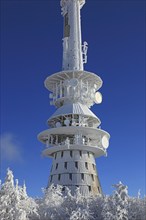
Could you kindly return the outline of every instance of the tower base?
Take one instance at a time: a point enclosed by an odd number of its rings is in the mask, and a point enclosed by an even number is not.
[[[49,182],[48,187],[52,184],[56,185],[60,185],[68,187],[71,191],[73,195],[78,187],[79,187],[80,191],[83,196],[86,196],[90,194],[95,195],[102,194],[102,191],[96,169],[96,165],[94,156],[92,152],[81,150],[83,151],[75,150],[68,150],[64,151],[59,151],[53,154],[53,164],[51,169],[51,173],[49,178]]]

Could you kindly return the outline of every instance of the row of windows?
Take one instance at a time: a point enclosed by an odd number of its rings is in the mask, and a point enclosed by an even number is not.
[[[91,186],[89,184],[88,187],[89,192],[91,192]],[[62,189],[62,191],[65,191],[65,185]],[[75,187],[79,188],[80,186],[79,185],[75,185]],[[100,194],[99,188],[98,186],[98,190]]]
[[[66,170],[68,166],[68,162],[64,162],[64,167]],[[75,165],[75,166],[78,170],[78,162],[76,160]],[[88,171],[88,162],[85,162],[85,166]],[[56,163],[56,166],[55,168],[57,171],[58,167],[58,163]],[[95,170],[95,166],[96,165],[92,164],[93,170]],[[51,170],[52,172],[52,167]]]
[[[83,181],[85,176],[84,173],[81,173],[81,178]],[[73,174],[71,173],[69,173],[69,179],[72,180],[72,178]],[[92,173],[91,175],[92,181],[96,180],[95,179],[94,175]],[[61,179],[61,174],[58,174],[58,181],[62,180]],[[52,182],[52,179],[53,175],[51,175],[50,178],[50,182]]]
[[[70,157],[73,157],[73,152],[74,151],[70,150]],[[64,151],[62,151],[61,154],[61,159],[64,155]],[[82,157],[82,151],[79,151],[80,157]],[[87,152],[88,156],[89,158],[91,154],[90,152]],[[55,160],[57,157],[57,153],[55,153],[55,158],[54,156]]]
[[[89,184],[88,187],[89,192],[93,191],[92,190],[91,186]],[[98,185],[97,189],[98,187],[98,192],[101,193],[100,187]],[[62,189],[62,191],[65,191],[65,186],[63,186]],[[75,187],[79,188],[80,186],[79,185],[75,185]]]

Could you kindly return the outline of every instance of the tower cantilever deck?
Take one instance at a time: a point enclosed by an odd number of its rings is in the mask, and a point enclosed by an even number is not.
[[[94,104],[100,104],[102,101],[102,96],[98,91],[102,85],[102,79],[94,73],[85,71],[83,67],[87,60],[87,53],[88,45],[85,41],[82,45],[80,12],[82,7],[85,3],[85,0],[61,0],[61,4],[62,14],[64,18],[63,56],[62,71],[53,74],[45,79],[45,86],[50,92],[50,104],[57,107],[56,111],[47,121],[49,128],[38,135],[39,140],[46,145],[46,147],[42,154],[53,159],[53,161],[48,186],[52,184],[57,185],[57,184],[69,187],[74,194],[76,188],[79,187],[81,192],[84,196],[90,193],[95,194],[101,194],[102,191],[96,169],[95,157],[99,157],[107,154],[106,149],[108,148],[110,135],[105,131],[99,128],[101,121],[89,108]]]

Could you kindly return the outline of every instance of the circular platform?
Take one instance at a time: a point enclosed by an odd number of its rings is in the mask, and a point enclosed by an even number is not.
[[[54,84],[58,83],[62,80],[63,81],[68,79],[69,80],[74,78],[84,81],[82,82],[87,81],[91,84],[96,85],[96,90],[98,90],[102,85],[102,81],[100,77],[95,74],[91,72],[85,71],[74,71],[66,70],[68,71],[63,71],[55,73],[48,77],[46,79],[44,83],[46,88],[50,91],[52,92],[54,88]]]
[[[71,150],[75,150],[84,151],[91,152],[93,153],[95,157],[106,156],[107,154],[105,149],[103,148],[102,148],[95,146],[75,145],[70,145],[69,148],[65,145],[60,145],[62,146],[55,146],[47,148],[43,151],[42,155],[48,157],[53,157],[53,154],[59,151]]]
[[[109,139],[110,137],[109,133],[101,129],[90,128],[86,127],[72,126],[63,126],[65,127],[54,128],[45,130],[38,134],[38,138],[42,143],[46,143],[46,139],[47,140],[49,135],[53,134],[56,135],[64,135],[65,133],[66,137],[68,135],[72,135],[81,133],[83,135],[87,137],[95,140],[99,139],[99,137],[102,138],[105,134]]]

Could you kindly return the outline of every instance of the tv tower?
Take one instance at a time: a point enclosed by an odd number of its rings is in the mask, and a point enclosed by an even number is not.
[[[44,83],[46,88],[51,92],[49,96],[51,100],[50,104],[55,106],[57,110],[47,121],[49,128],[38,135],[38,139],[46,145],[46,147],[42,154],[47,157],[51,157],[53,160],[52,168],[50,173],[48,187],[52,184],[56,185],[60,185],[69,187],[73,194],[78,186],[81,193],[85,196],[92,192],[93,195],[102,194],[102,190],[96,168],[95,158],[108,154],[106,152],[108,147],[110,135],[105,131],[100,128],[101,121],[89,108],[95,104],[100,104],[102,101],[102,95],[98,91],[102,85],[102,79],[94,73],[84,70],[84,65],[87,61],[87,53],[88,45],[86,41],[82,43],[81,28],[81,20],[80,15],[81,9],[85,3],[85,0],[60,0],[62,14],[64,21],[63,52],[63,58],[62,71],[53,74],[47,77]]]

